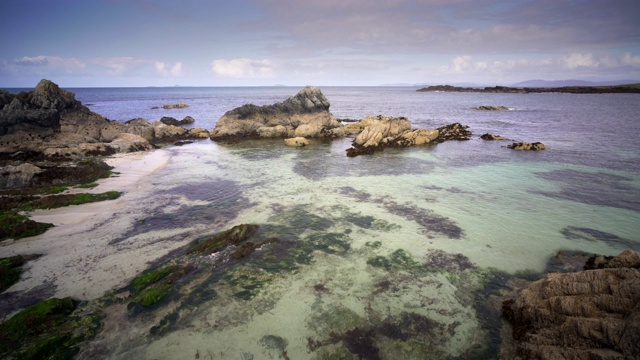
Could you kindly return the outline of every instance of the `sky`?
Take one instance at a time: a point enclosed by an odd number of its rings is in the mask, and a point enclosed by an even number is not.
[[[640,80],[640,0],[242,0],[0,0],[0,87],[33,87],[41,78],[49,79],[64,87],[195,86],[270,86],[274,85],[371,86],[394,84],[450,84],[507,85],[531,79],[557,80],[572,79],[595,81]]]

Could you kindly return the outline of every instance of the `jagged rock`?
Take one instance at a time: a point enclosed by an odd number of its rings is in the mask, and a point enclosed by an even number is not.
[[[178,120],[172,117],[165,117],[167,116],[160,118],[160,122],[164,123],[166,125],[179,126],[191,124],[195,122],[195,121],[192,117],[188,116],[186,117],[182,120]]]
[[[482,105],[484,106],[479,106],[474,108],[474,109],[479,110],[498,111],[502,111],[509,110],[509,108],[505,106],[500,106],[486,105]]]
[[[358,146],[365,147],[374,147],[378,146],[386,140],[387,141],[411,129],[411,125],[406,117],[397,117],[397,118],[379,115],[357,136],[353,143]]]
[[[499,135],[489,134],[491,133],[486,133],[482,135],[481,136],[480,138],[484,140],[509,140],[509,139]]]
[[[535,151],[540,150],[545,150],[546,146],[540,142],[529,143],[525,142],[520,142],[518,143],[514,143],[510,145],[507,146],[507,148],[516,150],[520,150],[527,151],[531,150]]]
[[[517,296],[515,300],[507,300],[503,305],[503,315],[511,327],[512,341],[503,342],[500,358],[543,359],[569,358],[574,359],[627,359],[636,358],[640,351],[640,258],[637,253],[627,250],[613,258],[603,258],[600,263],[602,268],[570,273],[550,273],[543,279],[533,282]]]
[[[468,126],[464,126],[459,123],[454,123],[438,128],[439,133],[437,141],[441,142],[449,140],[469,140],[470,136],[472,135],[471,131],[468,131]]]
[[[307,139],[303,137],[296,137],[294,138],[289,138],[284,140],[284,141],[287,146],[296,147],[300,147],[307,146],[309,143]]]
[[[435,129],[430,130],[424,129],[415,129],[417,130],[408,131],[395,138],[392,142],[394,146],[406,147],[410,146],[419,145],[423,145],[428,144],[438,139],[439,135],[439,130]]]
[[[286,137],[335,137],[345,135],[341,130],[342,124],[336,120],[329,111],[330,104],[318,87],[307,86],[297,94],[282,102],[266,106],[259,106],[248,104],[225,113],[217,122],[215,127],[211,132],[211,140],[227,140],[247,138]]]

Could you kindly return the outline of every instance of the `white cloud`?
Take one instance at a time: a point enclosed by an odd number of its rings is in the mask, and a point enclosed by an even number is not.
[[[631,66],[640,67],[640,55],[633,55],[629,53],[626,53],[622,56],[621,61],[624,65]]]
[[[584,54],[574,53],[569,55],[562,58],[562,62],[563,66],[570,69],[574,69],[580,67],[598,67],[600,64],[594,56],[593,54]]]
[[[108,75],[123,75],[149,63],[149,61],[142,59],[130,57],[114,57],[110,58],[98,58],[91,61],[95,64],[108,68]]]
[[[449,66],[449,68],[452,72],[457,73],[461,73],[465,72],[469,70],[471,66],[471,62],[472,58],[471,56],[456,56],[458,57],[454,58]]]
[[[211,66],[212,72],[221,77],[238,78],[270,78],[274,77],[274,72],[272,62],[269,60],[257,60],[246,58],[239,58],[230,60],[218,59],[212,61]]]
[[[179,77],[183,75],[183,66],[181,62],[179,62],[175,63],[172,67],[169,67],[166,63],[157,61],[156,63],[155,61],[155,66],[156,72],[163,76],[166,76]]]

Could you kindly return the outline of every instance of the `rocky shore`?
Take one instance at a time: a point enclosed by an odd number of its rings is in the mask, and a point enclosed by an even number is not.
[[[561,87],[539,88],[526,87],[520,88],[500,86],[479,88],[469,87],[460,87],[448,85],[436,85],[418,89],[417,92],[468,92],[491,93],[562,93],[585,94],[621,93],[640,93],[640,87],[620,85],[621,86],[571,86]]]

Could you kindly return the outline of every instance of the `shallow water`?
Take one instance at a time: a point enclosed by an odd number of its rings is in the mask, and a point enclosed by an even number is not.
[[[640,111],[638,95],[416,93],[413,88],[322,88],[332,105],[331,110],[336,117],[357,119],[369,115],[407,116],[415,127],[433,128],[457,121],[469,126],[474,135],[473,140],[406,149],[389,149],[371,156],[345,157],[351,140],[316,141],[306,148],[288,148],[279,140],[249,141],[237,144],[219,144],[207,140],[165,150],[172,154],[168,165],[145,179],[144,195],[117,213],[119,227],[111,226],[108,244],[125,253],[129,248],[151,250],[164,243],[181,244],[243,223],[260,224],[259,239],[278,238],[282,243],[258,249],[253,257],[235,262],[214,258],[201,260],[212,276],[197,275],[155,310],[132,317],[121,305],[112,305],[109,322],[118,323],[119,334],[101,335],[82,356],[98,353],[109,358],[292,358],[465,358],[496,353],[497,334],[483,318],[475,299],[490,289],[484,285],[496,274],[544,270],[547,259],[561,249],[614,255],[626,248],[640,249],[640,145],[634,140],[640,125],[635,117]],[[260,105],[281,101],[299,90],[292,88],[219,89],[215,88],[73,89],[78,98],[109,118],[125,121],[133,117],[194,116],[197,126],[211,129],[219,115],[248,101]],[[520,141],[542,141],[550,150],[539,152],[516,152],[503,147],[510,142],[481,141],[478,137],[486,131]],[[436,254],[449,254],[437,267],[468,259],[470,269],[433,268]],[[190,103],[190,108],[178,110],[150,110],[154,106],[180,101]],[[512,111],[478,111],[471,108],[481,105],[505,105]],[[172,319],[166,331],[150,335],[149,330],[164,319]]]

